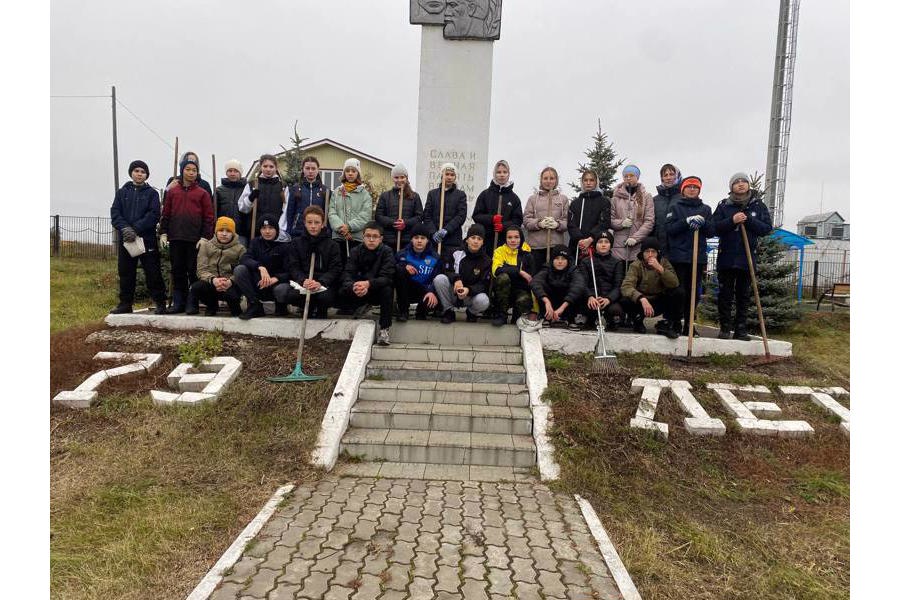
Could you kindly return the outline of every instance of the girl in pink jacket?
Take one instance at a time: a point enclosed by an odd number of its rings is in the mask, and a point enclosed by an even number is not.
[[[541,171],[539,191],[529,197],[525,207],[523,225],[527,232],[527,241],[531,249],[536,265],[542,265],[549,262],[549,250],[552,246],[565,243],[564,238],[567,228],[567,219],[570,200],[558,190],[559,177],[556,169],[551,166],[547,166]]]
[[[630,262],[637,259],[641,250],[641,242],[652,233],[655,220],[653,196],[639,183],[640,171],[636,165],[628,165],[623,170],[623,181],[614,188],[611,213],[611,223],[614,234],[612,253],[616,258]]]

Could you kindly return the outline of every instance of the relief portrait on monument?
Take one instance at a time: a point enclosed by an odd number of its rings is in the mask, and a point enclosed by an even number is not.
[[[502,0],[410,0],[410,23],[424,25],[444,25],[443,35],[445,39],[456,40],[496,40],[500,38],[501,8]]]

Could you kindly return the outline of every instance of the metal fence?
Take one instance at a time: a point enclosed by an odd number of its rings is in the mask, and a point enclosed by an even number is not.
[[[89,217],[50,215],[50,253],[52,257],[104,259],[116,259],[116,231],[112,225],[110,217]]]

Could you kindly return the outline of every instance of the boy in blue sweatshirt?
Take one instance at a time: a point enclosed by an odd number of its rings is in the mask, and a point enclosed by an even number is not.
[[[399,311],[397,319],[401,323],[407,321],[411,301],[417,302],[415,320],[425,320],[430,310],[436,308],[438,301],[434,286],[434,278],[443,272],[443,265],[429,238],[430,229],[422,223],[418,223],[412,229],[411,241],[397,255],[397,268],[395,278],[395,286]]]

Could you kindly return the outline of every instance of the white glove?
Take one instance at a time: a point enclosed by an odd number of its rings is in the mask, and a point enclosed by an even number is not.
[[[692,230],[696,230],[703,226],[705,222],[705,218],[700,215],[695,215],[685,219],[688,225]]]
[[[547,216],[542,219],[539,224],[540,228],[552,230],[557,228],[559,224],[557,220],[551,216]]]
[[[167,248],[169,245],[168,235],[164,233],[160,235],[159,239],[159,243],[161,248]]]
[[[631,247],[637,244],[637,240],[634,238],[630,237],[626,239],[625,244],[626,247]]]
[[[623,229],[627,228],[631,228],[633,225],[633,220],[630,218],[625,218],[622,222],[622,227]]]

